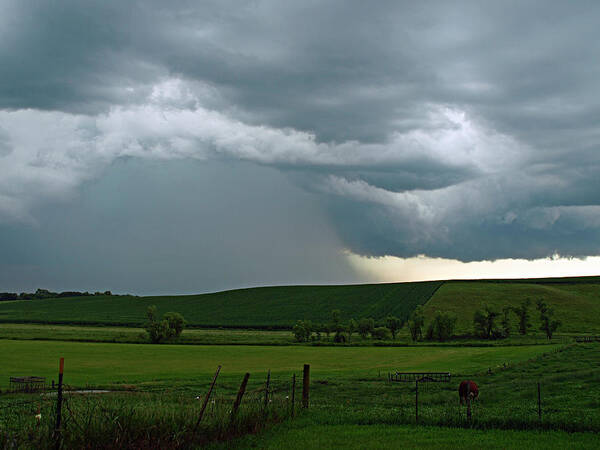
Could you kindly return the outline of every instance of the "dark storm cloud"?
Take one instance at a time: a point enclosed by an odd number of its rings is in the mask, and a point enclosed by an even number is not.
[[[79,197],[70,203],[41,208],[37,213],[40,223],[35,226],[0,224],[0,248],[12,258],[0,262],[0,287],[11,290],[34,290],[42,285],[52,289],[107,290],[145,294],[197,293],[259,284],[266,285],[305,283],[350,282],[357,276],[341,255],[339,241],[311,195],[297,188],[275,170],[241,163],[153,162],[131,159],[116,162],[106,176],[95,182],[86,184]]]
[[[14,167],[10,177],[0,182],[0,215],[33,221],[31,211],[55,197],[68,198],[76,187],[97,176],[116,159],[130,157],[242,160],[279,169],[326,206],[344,247],[361,254],[409,256],[421,254],[471,260],[512,257],[537,258],[556,253],[579,256],[600,254],[599,218],[600,122],[600,42],[596,37],[600,22],[600,5],[596,2],[247,2],[8,2],[3,3],[0,19],[0,109],[0,124],[7,132],[0,142],[0,161]],[[24,131],[29,123],[47,137],[36,140]]]

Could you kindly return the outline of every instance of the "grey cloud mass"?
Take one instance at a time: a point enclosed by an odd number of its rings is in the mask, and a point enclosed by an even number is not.
[[[332,256],[345,249],[364,255],[407,257],[422,254],[468,261],[516,257],[530,259],[554,255],[583,256],[600,255],[600,40],[600,4],[591,1],[565,2],[336,2],[228,1],[202,2],[47,2],[0,0],[0,127],[0,234],[46,229],[49,209],[75,207],[87,186],[107,182],[119,161],[165,165],[174,178],[186,161],[200,173],[217,164],[222,173],[229,163],[239,175],[228,180],[233,187],[260,169],[276,172],[316,204],[306,210],[302,223],[325,220],[330,231],[325,246]],[[266,272],[247,277],[232,274],[232,284],[260,283],[268,278]],[[232,219],[226,217],[201,232],[207,242]],[[323,279],[351,279],[350,271],[312,271],[326,274]],[[232,266],[247,266],[232,249],[223,248]],[[321,253],[301,256],[290,250],[281,260],[321,258]],[[92,201],[109,201],[119,194],[104,189]],[[16,258],[27,244],[2,249]],[[165,223],[158,223],[155,239],[168,232]],[[106,239],[87,228],[86,239]],[[214,188],[226,202],[226,184]],[[155,204],[157,210],[173,208],[166,200]],[[205,214],[218,207],[217,194]],[[251,199],[255,209],[263,206],[260,198]],[[309,281],[311,274],[305,270],[298,280]],[[132,245],[129,256],[142,253]],[[281,272],[279,279],[294,280]],[[181,263],[171,270],[180,274]],[[190,229],[180,236],[193,237]],[[307,242],[315,237],[297,237]]]

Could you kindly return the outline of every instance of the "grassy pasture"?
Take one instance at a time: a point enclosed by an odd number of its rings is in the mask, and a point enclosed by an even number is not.
[[[368,448],[389,449],[420,449],[425,448],[498,449],[569,449],[598,448],[598,436],[594,433],[569,433],[561,431],[483,430],[467,430],[443,427],[417,427],[405,425],[309,425],[297,422],[284,425],[268,431],[262,435],[245,437],[237,444],[237,448],[286,449],[327,448],[362,449]],[[214,446],[213,448],[230,448],[231,444]]]
[[[134,385],[138,392],[117,392],[92,398],[70,396],[71,406],[83,421],[91,420],[92,426],[73,431],[73,442],[101,441],[117,436],[122,440],[143,438],[145,429],[152,430],[153,442],[160,438],[165,443],[186,442],[198,408],[195,396],[205,391],[216,364],[223,363],[223,372],[217,384],[216,398],[224,401],[225,415],[244,371],[251,371],[249,391],[260,405],[266,367],[272,369],[273,395],[285,410],[292,372],[299,374],[304,361],[311,364],[311,409],[296,420],[278,425],[266,432],[224,444],[228,448],[334,448],[343,445],[352,448],[428,447],[511,448],[595,448],[600,427],[600,344],[588,344],[505,347],[412,347],[390,348],[364,347],[172,346],[0,340],[0,356],[5,363],[6,376],[23,373],[55,376],[59,354],[66,357],[65,381],[69,384],[81,386],[85,384],[118,388],[123,384]],[[389,369],[407,370],[450,370],[454,375],[451,383],[420,385],[419,392],[421,426],[414,428],[414,383],[388,383],[384,374]],[[458,405],[456,390],[458,381],[467,377],[476,380],[480,387],[480,397],[473,405],[473,430],[466,430],[465,410]],[[35,436],[35,415],[36,402],[14,419],[29,424]],[[536,384],[539,380],[542,387],[543,420],[537,419]],[[43,417],[52,415],[52,403],[46,401]],[[0,397],[0,406],[12,397],[5,394]]]
[[[34,375],[56,378],[58,360],[61,356],[65,358],[65,382],[74,386],[147,383],[147,385],[186,381],[203,384],[207,382],[218,364],[223,365],[223,375],[237,377],[247,371],[262,377],[269,368],[274,374],[289,374],[300,371],[304,363],[310,363],[315,377],[364,377],[391,370],[426,370],[435,371],[446,370],[455,373],[472,373],[488,367],[496,367],[504,363],[522,361],[552,350],[559,346],[477,347],[321,347],[297,346],[293,347],[249,346],[201,346],[121,344],[3,340],[0,343],[0,360],[4,361],[0,386],[7,386],[9,376]]]
[[[493,341],[471,338],[454,340],[442,343],[422,341],[415,344],[411,340],[408,331],[403,330],[395,340],[378,341],[370,338],[363,339],[354,333],[350,342],[345,344],[334,344],[332,335],[328,338],[323,334],[320,340],[308,344],[296,342],[290,330],[223,329],[189,328],[184,330],[181,336],[170,343],[174,344],[229,345],[296,345],[377,346],[498,346],[548,344],[546,337],[538,333],[525,336],[514,335],[507,339]],[[22,324],[0,323],[0,339],[33,340],[122,343],[150,343],[143,328],[120,326],[86,326],[39,324]],[[565,334],[556,334],[552,341],[553,344],[564,344],[573,342],[573,337]]]
[[[307,319],[319,322],[327,320],[333,309],[340,309],[344,320],[351,317],[372,317],[379,319],[388,315],[407,316],[417,305],[424,304],[443,282],[405,283],[327,286],[291,286],[242,289],[200,295],[151,297],[103,296],[0,302],[0,322],[26,322],[80,324],[137,325],[144,323],[147,306],[155,304],[160,314],[169,311],[181,312],[190,325],[219,327],[272,327],[289,328],[299,319]]]
[[[143,328],[120,326],[85,326],[0,323],[0,339],[35,340],[55,340],[89,342],[138,343],[148,343],[148,338]],[[294,338],[290,331],[276,330],[215,329],[193,328],[184,330],[177,343],[186,344],[227,345],[245,344],[256,345],[288,345],[294,343]]]
[[[525,280],[497,282],[487,281],[458,281],[446,282],[425,305],[425,313],[427,318],[431,318],[437,310],[452,312],[458,316],[457,327],[457,333],[468,333],[473,331],[473,312],[486,303],[500,310],[505,306],[518,306],[527,298],[531,299],[531,321],[533,326],[532,330],[536,332],[539,327],[539,314],[535,308],[536,299],[542,299],[555,309],[555,317],[561,320],[563,324],[558,331],[562,333],[600,333],[600,283],[594,278],[590,278],[589,282],[567,283],[550,282],[546,283],[541,282],[529,283]],[[517,318],[513,315],[513,322],[514,332],[517,333]]]

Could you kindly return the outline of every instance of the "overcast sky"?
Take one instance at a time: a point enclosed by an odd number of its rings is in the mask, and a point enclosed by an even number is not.
[[[353,2],[313,1],[50,1],[0,0],[0,290],[30,290],[39,287],[145,293],[183,293],[268,284],[361,282],[489,275],[483,268],[492,264],[498,276],[543,276],[545,266],[551,275],[600,273],[600,199],[600,3],[593,1]]]

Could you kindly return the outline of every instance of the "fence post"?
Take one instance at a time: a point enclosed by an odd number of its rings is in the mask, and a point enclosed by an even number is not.
[[[471,411],[471,404],[470,385],[470,380],[467,380],[467,418],[468,422],[471,422],[471,416],[472,418]]]
[[[59,449],[61,445],[61,429],[60,431],[61,423],[62,412],[63,390],[63,381],[64,363],[64,359],[62,356],[60,359],[59,365],[58,388],[57,397],[56,418],[55,429],[56,449]]]
[[[265,388],[264,407],[263,407],[265,414],[268,404],[269,391],[270,381],[270,370],[268,370],[268,371]]]
[[[416,423],[417,425],[419,421],[418,410],[418,385],[419,379],[415,380],[415,417]]]
[[[541,393],[540,382],[538,381],[537,385],[537,389],[538,407],[538,417],[540,421],[542,419],[541,400]]]
[[[240,386],[235,402],[234,402],[231,414],[231,421],[233,422],[234,419],[237,413],[239,407],[241,403],[243,395],[244,395],[247,384],[250,374],[251,373],[246,373]]]
[[[291,416],[294,417],[295,415],[295,400],[296,380],[296,375],[294,372],[292,379],[292,383],[291,402]]]
[[[308,408],[309,406],[309,394],[310,372],[310,365],[306,364],[304,364],[303,373],[303,381],[302,400],[303,408]]]
[[[213,380],[202,405],[197,422],[196,421],[195,431],[198,427],[202,419],[210,397],[221,369],[221,365],[219,365],[217,369],[213,378]]]

